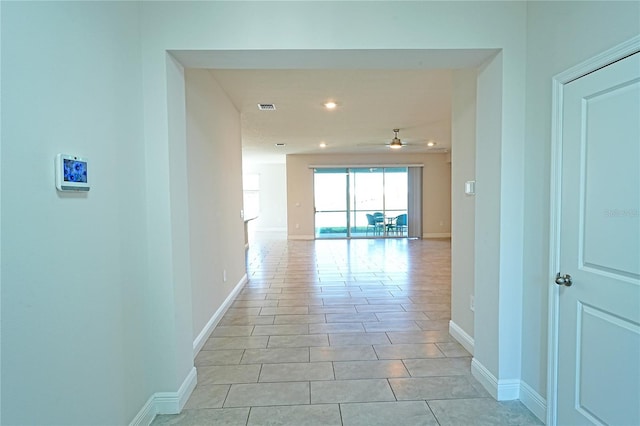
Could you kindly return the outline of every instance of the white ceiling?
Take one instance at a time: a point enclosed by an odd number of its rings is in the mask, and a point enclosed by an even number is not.
[[[427,152],[425,141],[433,140],[437,144],[430,152],[439,152],[450,149],[452,69],[475,68],[497,53],[496,49],[454,49],[298,50],[176,50],[169,52],[184,66],[190,68],[207,68],[219,82],[241,114],[244,162],[284,163],[286,154],[303,153],[328,153],[395,152],[386,147],[393,137],[393,128],[400,128],[399,138],[408,145],[399,152]],[[258,111],[257,103],[275,103],[277,111]],[[337,102],[339,107],[333,111],[324,110],[323,103],[330,100]],[[286,143],[285,148],[276,148],[275,143]],[[324,141],[328,147],[322,150],[318,144]]]
[[[394,136],[393,129],[400,128],[399,136],[405,146],[398,152],[442,152],[450,148],[451,100],[451,70],[382,70],[378,69],[358,70],[334,69],[330,70],[219,69],[210,70],[241,114],[244,161],[274,163],[284,162],[285,154],[322,153],[394,152],[387,145]],[[276,111],[262,111],[258,109],[258,103],[274,103]],[[335,110],[327,110],[323,104],[331,100],[339,104]],[[432,149],[426,146],[428,140],[437,144]],[[276,147],[275,143],[285,143],[286,147]],[[323,149],[319,145],[322,141],[328,145]]]

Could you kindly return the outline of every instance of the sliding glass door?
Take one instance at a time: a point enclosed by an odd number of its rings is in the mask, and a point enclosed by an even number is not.
[[[407,236],[408,180],[407,167],[387,168],[318,168],[314,170],[315,216],[315,238],[359,238],[400,237]]]
[[[315,238],[343,238],[348,237],[348,221],[349,217],[348,213],[349,209],[348,204],[348,185],[349,176],[346,168],[324,168],[314,170],[315,227]]]

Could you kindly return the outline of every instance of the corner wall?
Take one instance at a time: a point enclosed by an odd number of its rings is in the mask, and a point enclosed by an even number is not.
[[[186,136],[188,188],[192,315],[193,339],[195,348],[202,344],[215,325],[216,313],[239,283],[244,282],[246,271],[243,261],[244,257],[243,220],[240,214],[242,207],[242,162],[240,132],[240,115],[211,73],[206,70],[186,69],[185,74],[186,108]]]
[[[474,341],[474,313],[471,309],[470,304],[475,291],[475,196],[465,194],[465,182],[475,180],[476,142],[476,90],[477,70],[455,70],[453,74],[452,115],[452,169],[451,202],[452,206],[451,269],[451,332],[472,354]]]

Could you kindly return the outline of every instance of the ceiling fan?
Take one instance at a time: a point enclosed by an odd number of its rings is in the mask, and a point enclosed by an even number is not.
[[[366,146],[381,149],[385,147],[396,151],[409,149],[410,150],[416,150],[424,152],[447,152],[446,148],[436,147],[436,142],[429,140],[412,140],[407,143],[401,140],[398,135],[400,129],[396,128],[393,129],[394,135],[393,139],[389,142],[384,144],[359,144],[359,146]]]

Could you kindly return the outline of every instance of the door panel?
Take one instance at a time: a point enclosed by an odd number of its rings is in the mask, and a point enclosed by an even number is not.
[[[558,344],[558,425],[608,424],[615,425],[640,425],[640,243],[640,54],[635,54],[565,85],[563,93],[561,210],[560,231],[560,273],[571,275],[573,285],[560,288]]]

